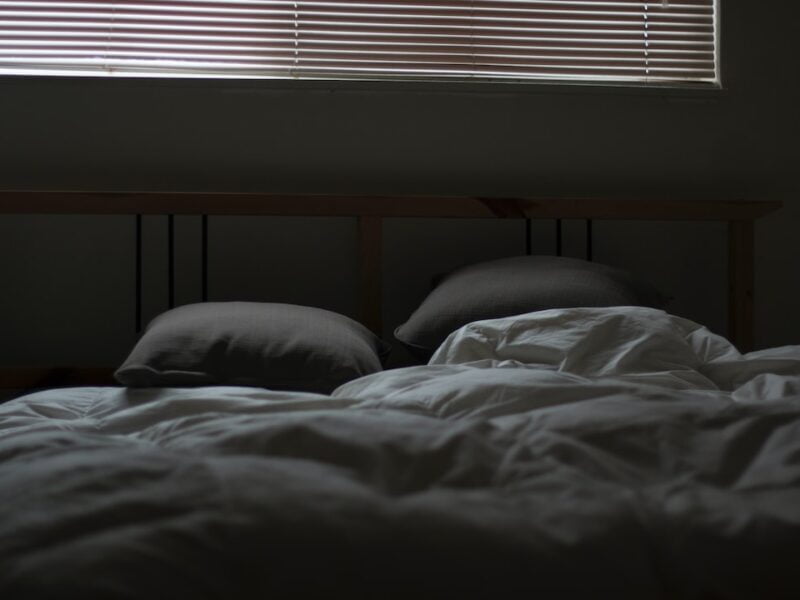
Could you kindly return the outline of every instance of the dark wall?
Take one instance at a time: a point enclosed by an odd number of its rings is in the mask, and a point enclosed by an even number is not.
[[[778,199],[787,203],[782,212],[759,223],[757,230],[757,344],[761,346],[800,342],[800,321],[794,316],[800,300],[800,279],[794,258],[800,248],[796,176],[799,95],[793,45],[798,12],[791,2],[724,3],[723,38],[725,90],[705,93],[560,86],[498,86],[490,88],[408,85],[81,79],[5,78],[0,81],[0,188],[240,190],[325,192],[514,195],[604,195]],[[6,285],[0,304],[5,317],[1,361],[8,364],[64,362],[105,363],[117,361],[132,342],[133,222],[128,217],[3,217],[0,221],[0,268]],[[355,314],[355,225],[348,219],[271,219],[213,218],[211,292],[214,299],[246,298],[314,304]],[[713,224],[659,224],[601,223],[596,226],[596,259],[631,268],[676,296],[672,310],[725,333],[725,227]],[[519,223],[403,220],[386,223],[387,327],[401,321],[421,298],[432,273],[466,262],[522,252],[524,237]],[[165,302],[164,219],[147,217],[145,274],[146,317],[163,310]],[[199,300],[198,219],[178,219],[179,302]],[[566,223],[567,254],[582,253],[582,223]],[[551,250],[552,227],[538,224],[537,250]]]

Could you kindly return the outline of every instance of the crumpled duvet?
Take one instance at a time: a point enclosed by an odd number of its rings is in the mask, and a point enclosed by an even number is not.
[[[229,387],[166,389],[79,388],[38,393],[0,405],[0,595],[4,598],[237,598],[259,594],[391,597],[430,593],[476,597],[583,597],[714,598],[800,597],[800,347],[788,347],[741,355],[724,339],[691,322],[650,308],[551,310],[467,325],[449,337],[427,365],[377,373],[345,384],[329,396]]]

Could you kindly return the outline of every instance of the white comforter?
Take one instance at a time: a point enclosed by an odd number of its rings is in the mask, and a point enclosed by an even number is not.
[[[601,593],[641,597],[800,597],[800,347],[786,347],[741,356],[729,343],[691,322],[648,308],[554,310],[468,325],[448,339],[427,366],[386,371],[343,385],[331,397],[228,387],[139,390],[84,388],[37,393],[0,406],[0,597],[236,598],[257,593],[350,593],[377,598],[430,592],[503,598],[538,592],[571,597]]]

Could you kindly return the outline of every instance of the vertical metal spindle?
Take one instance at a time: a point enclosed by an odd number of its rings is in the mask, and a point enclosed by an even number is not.
[[[593,223],[592,219],[586,219],[586,261],[593,261]]]
[[[527,255],[532,255],[532,220],[528,217],[525,221],[525,251]]]
[[[175,234],[174,215],[170,214],[167,221],[168,235],[168,308],[172,309],[175,305]]]
[[[135,217],[135,330],[137,334],[142,331],[142,237],[143,233],[142,226],[142,215],[138,213]]]
[[[203,302],[208,302],[208,219],[208,215],[204,214],[201,218],[201,298]]]
[[[561,219],[556,219],[555,223],[556,231],[556,256],[562,256],[562,223]]]

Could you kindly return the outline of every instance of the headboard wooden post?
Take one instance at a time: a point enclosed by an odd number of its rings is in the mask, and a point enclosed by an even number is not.
[[[728,222],[728,280],[729,284],[728,297],[728,337],[735,342],[740,352],[748,352],[754,349],[754,321],[753,317],[754,297],[754,220],[733,220]]]
[[[360,216],[358,220],[358,231],[359,287],[360,321],[378,336],[382,336],[382,218],[372,216]]]

